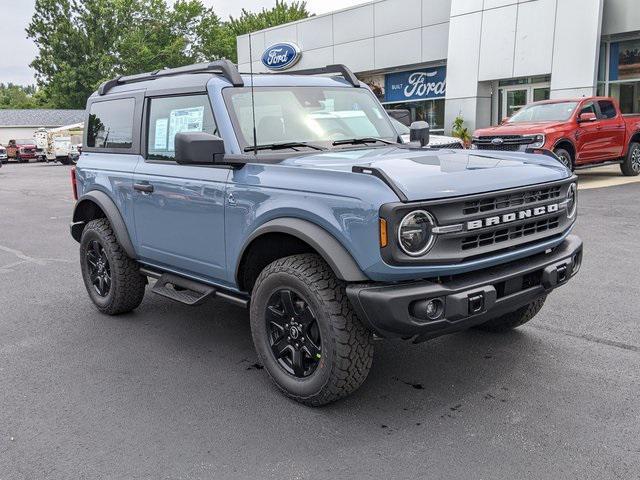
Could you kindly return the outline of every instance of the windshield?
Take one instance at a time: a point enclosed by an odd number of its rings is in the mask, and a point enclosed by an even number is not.
[[[394,127],[400,136],[401,135],[409,135],[410,133],[410,128],[405,125],[396,119],[392,117],[390,117],[390,119]]]
[[[558,102],[556,103],[534,104],[529,106],[525,106],[510,118],[507,123],[539,122],[556,121],[566,121],[571,117],[579,102]]]
[[[276,144],[297,143],[325,144],[330,147],[336,141],[369,138],[378,138],[393,142],[397,141],[397,134],[391,125],[386,113],[373,97],[368,90],[359,88],[321,87],[255,87],[255,118],[257,146]],[[223,91],[226,102],[241,148],[245,149],[253,145],[253,117],[250,88],[228,88]]]

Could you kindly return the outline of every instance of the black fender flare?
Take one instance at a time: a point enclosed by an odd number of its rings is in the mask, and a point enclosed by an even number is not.
[[[72,236],[76,241],[80,242],[82,232],[87,222],[95,218],[88,218],[86,215],[89,202],[99,207],[109,221],[116,237],[119,243],[127,255],[131,258],[136,258],[135,250],[125,223],[115,203],[108,195],[101,191],[90,191],[79,198],[74,208],[73,216],[73,220],[70,227]]]
[[[291,235],[305,242],[318,252],[329,265],[339,279],[349,282],[359,282],[368,281],[368,279],[350,254],[336,238],[321,227],[309,221],[296,218],[284,217],[266,222],[255,230],[244,243],[240,251],[239,260],[236,266],[235,278],[239,282],[241,261],[247,249],[252,242],[261,236],[268,233],[282,233]]]

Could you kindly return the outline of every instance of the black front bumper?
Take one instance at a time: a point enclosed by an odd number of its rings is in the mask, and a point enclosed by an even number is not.
[[[417,336],[417,340],[423,340],[469,328],[518,309],[569,281],[579,270],[582,259],[582,242],[578,236],[569,235],[560,245],[548,253],[543,253],[487,269],[454,276],[444,280],[423,281],[398,284],[352,284],[347,287],[347,294],[360,319],[378,335],[384,337],[410,337]],[[438,299],[443,308],[441,317],[435,320],[428,320],[423,312],[426,300]]]

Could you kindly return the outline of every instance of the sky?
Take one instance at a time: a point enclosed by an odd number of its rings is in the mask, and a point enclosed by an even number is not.
[[[0,38],[0,83],[35,84],[34,72],[28,66],[37,54],[37,49],[30,39],[26,38],[25,30],[33,13],[35,0],[0,0],[0,19],[2,19],[2,34]],[[238,16],[243,8],[254,11],[275,6],[275,0],[202,0],[206,5],[214,7],[217,14],[226,19],[229,15]],[[320,14],[348,7],[352,5],[366,3],[371,0],[307,0],[307,7],[310,12]]]

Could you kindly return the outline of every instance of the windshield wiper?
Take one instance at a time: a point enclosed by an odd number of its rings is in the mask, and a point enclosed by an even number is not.
[[[374,143],[382,143],[390,145],[397,143],[391,141],[379,138],[371,137],[365,137],[363,138],[359,138],[340,140],[335,141],[331,144],[334,146],[345,145],[352,145]]]
[[[256,150],[274,150],[287,149],[299,147],[306,147],[322,151],[327,150],[327,148],[322,146],[307,142],[286,142],[284,143],[277,143],[254,146],[246,146],[244,149],[245,152],[248,152]]]

